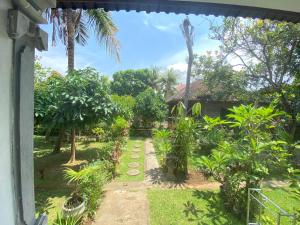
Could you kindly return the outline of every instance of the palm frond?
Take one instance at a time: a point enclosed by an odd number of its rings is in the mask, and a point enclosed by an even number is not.
[[[112,55],[116,57],[117,61],[121,60],[120,59],[120,55],[119,54],[120,48],[118,40],[116,38],[116,33],[118,30],[114,23],[113,22],[111,17],[109,13],[106,12],[102,9],[94,9],[90,10],[85,10],[88,20],[88,24],[95,29],[96,34],[98,39],[100,43],[104,40],[106,48],[107,51]]]

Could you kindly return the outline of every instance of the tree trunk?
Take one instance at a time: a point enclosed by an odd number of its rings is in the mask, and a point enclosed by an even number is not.
[[[64,134],[65,133],[64,128],[60,128],[59,130],[59,134],[57,139],[56,142],[53,152],[54,153],[60,153],[61,151],[61,147],[63,142]]]
[[[68,72],[72,72],[70,71],[74,70],[74,57],[75,45],[74,41],[75,37],[75,33],[73,17],[73,10],[71,9],[67,9],[67,42],[68,40],[67,44],[68,64]],[[75,128],[72,128],[71,131],[71,156],[69,162],[70,163],[72,163],[76,161],[76,149],[75,138],[76,140]]]
[[[72,9],[67,9],[67,45],[68,63],[68,72],[74,70],[74,55],[75,47],[74,42],[75,36],[73,18],[73,13]]]
[[[72,128],[71,131],[71,154],[70,159],[68,163],[74,163],[76,160],[76,144],[75,146],[76,137],[75,128]]]
[[[189,57],[188,58],[188,64],[186,80],[186,84],[184,98],[184,103],[186,114],[188,113],[188,104],[190,96],[190,83],[192,66],[194,58],[193,51],[193,29],[194,29],[190,22],[187,17],[187,19],[184,20],[182,27],[182,31],[186,41],[186,45],[188,50]]]

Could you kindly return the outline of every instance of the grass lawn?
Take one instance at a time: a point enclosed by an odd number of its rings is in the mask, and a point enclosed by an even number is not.
[[[274,202],[287,212],[292,214],[296,212],[298,209],[298,213],[299,213],[300,205],[300,199],[299,194],[295,194],[295,189],[290,188],[286,187],[288,188],[265,188],[263,189],[263,193],[267,196]],[[274,217],[270,211],[266,210],[265,209],[264,215],[267,216],[270,220],[275,222],[277,218],[274,218]],[[293,224],[289,222],[287,218],[283,218],[281,222],[281,225],[286,225]],[[270,209],[273,213],[279,211],[274,207],[270,207]],[[297,224],[300,224],[299,220]]]
[[[120,181],[143,181],[144,179],[144,139],[140,138],[130,138],[125,148],[124,149],[120,158],[120,163],[117,168],[118,177],[117,180]],[[140,172],[140,174],[136,176],[131,176],[127,175],[127,171],[130,169],[127,164],[131,162],[137,162],[141,165],[137,168]],[[137,145],[139,146],[141,151],[138,153],[133,153],[132,151]],[[132,154],[136,154],[140,155],[140,158],[136,159],[132,159],[131,156]]]
[[[219,198],[218,192],[214,191],[196,190],[171,190],[151,189],[147,191],[150,204],[150,217],[151,225],[173,225],[192,224],[199,225],[197,224],[206,225],[243,225],[244,223],[225,211]],[[288,212],[292,212],[296,209],[300,209],[300,199],[295,196],[293,189],[287,188],[268,189],[264,189],[264,193],[275,202]],[[266,210],[263,215],[270,217],[270,213]],[[284,219],[282,225],[289,225]]]
[[[211,191],[201,191],[188,189],[184,190],[166,190],[152,189],[148,191],[148,196],[150,204],[150,219],[151,225],[181,225],[185,224],[198,225],[198,224],[205,225],[238,225],[243,224],[228,213],[225,212],[217,192]]]
[[[75,165],[69,165],[65,164],[68,160],[70,156],[70,145],[66,144],[62,147],[62,152],[58,154],[52,154],[53,143],[45,142],[45,138],[41,136],[34,136],[34,142],[35,146],[34,149],[35,181],[35,186],[36,208],[37,214],[45,212],[48,214],[49,225],[51,225],[56,217],[56,213],[58,212],[64,201],[68,197],[72,191],[72,188],[67,183],[63,176],[63,172],[65,168],[77,168],[93,160],[98,158],[99,154],[101,154],[101,148],[104,143],[94,142],[87,143],[79,142],[76,143],[77,149],[77,161]],[[44,176],[42,179],[42,170]]]

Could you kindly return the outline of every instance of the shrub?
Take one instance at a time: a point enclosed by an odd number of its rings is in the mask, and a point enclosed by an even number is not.
[[[135,126],[138,127],[152,127],[154,126],[154,122],[161,122],[165,120],[167,113],[167,106],[162,96],[154,91],[152,88],[148,88],[148,89],[141,93],[136,97],[135,116]]]
[[[163,163],[163,159],[171,150],[171,143],[170,139],[171,133],[169,130],[163,129],[158,129],[153,131],[153,143],[156,153],[160,160],[160,164],[164,166]]]
[[[262,180],[269,172],[270,168],[284,162],[288,155],[284,147],[286,143],[280,140],[276,140],[273,134],[276,127],[276,119],[281,115],[273,107],[262,107],[256,108],[250,105],[248,106],[240,105],[242,106],[230,108],[231,114],[227,115],[227,120],[223,121],[219,119],[216,124],[223,124],[229,136],[226,139],[219,142],[217,146],[208,157],[203,156],[199,166],[221,183],[221,194],[227,209],[237,215],[244,219],[247,207],[247,192],[248,188],[259,188]],[[211,120],[207,123],[213,124],[215,121]]]
[[[75,183],[75,189],[74,193],[78,195],[83,196],[86,202],[86,211],[88,216],[93,217],[98,206],[98,203],[102,193],[102,188],[104,184],[112,178],[112,164],[107,161],[96,161],[86,166],[82,169],[78,171],[71,169],[65,169],[65,178],[70,182]]]
[[[116,106],[117,111],[117,115],[118,115],[124,118],[128,121],[130,121],[133,119],[134,115],[135,100],[132,96],[124,96],[112,95],[112,100],[113,102]]]
[[[200,103],[195,104],[192,109],[192,113],[193,117],[187,117],[186,114],[185,109],[181,101],[172,111],[177,113],[175,120],[174,127],[172,131],[171,140],[171,153],[174,158],[176,158],[176,163],[175,174],[177,178],[185,178],[188,172],[188,156],[192,151],[194,146],[195,138],[195,130],[197,126],[194,118],[198,117],[201,111],[201,107]]]

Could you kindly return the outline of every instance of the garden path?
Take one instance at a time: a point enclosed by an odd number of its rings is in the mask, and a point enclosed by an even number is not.
[[[149,225],[149,208],[147,196],[147,187],[144,181],[140,181],[122,182],[115,180],[104,187],[105,196],[96,214],[95,221],[91,224],[94,225]],[[146,151],[146,144],[148,140],[146,140],[144,144],[145,144],[145,153]]]

